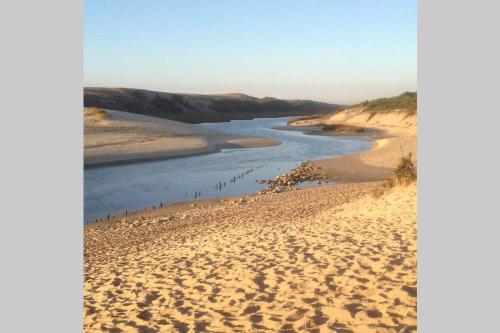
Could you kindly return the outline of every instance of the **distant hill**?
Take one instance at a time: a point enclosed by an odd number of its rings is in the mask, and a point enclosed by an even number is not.
[[[191,123],[228,121],[238,119],[251,119],[261,117],[297,116],[332,112],[342,107],[341,105],[324,103],[308,100],[283,100],[270,97],[258,98],[239,93],[220,94],[216,95],[186,94],[178,94],[137,89],[121,88],[103,88],[85,87],[84,92],[84,107],[97,107],[157,117]]]

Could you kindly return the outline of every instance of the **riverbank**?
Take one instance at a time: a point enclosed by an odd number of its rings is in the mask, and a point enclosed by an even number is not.
[[[84,164],[85,168],[107,165],[124,164],[197,155],[217,152],[222,149],[235,148],[245,148],[266,147],[280,145],[278,141],[266,138],[245,136],[223,133],[195,125],[175,121],[111,110],[104,110],[105,117],[85,116],[84,123]]]
[[[351,138],[363,138],[372,142],[372,148],[363,152],[311,161],[318,167],[318,179],[333,181],[337,183],[348,183],[382,181],[391,175],[392,171],[402,156],[411,152],[416,157],[416,135],[412,135],[416,129],[416,121],[411,119],[400,126],[398,122],[393,120],[394,115],[384,113],[385,119],[390,119],[391,124],[388,126],[375,117],[364,115],[365,119],[359,116],[360,110],[354,109],[330,115],[304,119],[297,118],[290,121],[288,126],[276,126],[272,129],[298,131],[311,135],[335,136]],[[142,209],[129,211],[127,219],[146,216],[150,218],[167,214],[172,210],[182,210],[197,205],[218,203],[221,197],[218,198],[192,201],[188,200],[172,204],[157,204]],[[324,125],[342,123],[353,124],[353,117],[355,121],[354,124],[365,130],[360,133],[346,133],[327,130],[323,130]],[[157,118],[145,117],[147,121],[154,121],[156,125],[158,120],[166,122],[185,133],[191,133],[193,125],[174,122]],[[101,216],[99,224],[114,223],[125,218],[125,208],[120,215]],[[200,130],[206,134],[233,138],[234,134],[228,134],[197,126],[196,130]],[[117,113],[120,118],[126,120],[129,116],[135,121],[141,116],[123,113],[118,111],[110,111],[111,116]],[[227,141],[218,145],[219,148],[237,148]],[[223,200],[236,200],[246,197],[242,196],[224,196]],[[259,138],[250,138],[247,145],[255,148],[255,141],[259,142]],[[262,146],[277,140],[264,139]],[[99,164],[122,164],[112,161]],[[162,123],[160,129],[166,129]],[[395,117],[401,116],[397,111]],[[346,117],[345,113],[352,115]],[[374,118],[375,122],[369,122]]]
[[[107,167],[87,168],[84,173],[85,204],[84,217],[86,222],[117,215],[156,206],[192,200],[254,193],[263,189],[265,185],[257,183],[257,179],[272,179],[295,167],[306,160],[320,159],[332,156],[363,151],[371,146],[370,141],[353,138],[349,139],[307,135],[298,132],[273,130],[272,127],[285,125],[290,118],[268,118],[198,125],[204,129],[249,137],[266,137],[281,144],[277,146],[254,149],[225,149],[221,152],[190,157],[169,159],[147,163],[128,163],[124,165]]]
[[[298,118],[289,122],[289,127],[295,127],[302,131],[307,131],[308,126],[312,129],[310,134],[331,135],[346,135],[332,131],[323,131],[322,127],[327,125],[342,124],[356,126],[365,130],[361,133],[350,133],[351,136],[365,137],[373,141],[372,149],[360,153],[312,161],[321,168],[320,173],[325,177],[342,183],[376,181],[382,180],[388,177],[396,166],[400,158],[411,153],[416,163],[417,151],[417,123],[416,114],[409,113],[403,110],[396,110],[377,113],[367,112],[362,106],[329,115],[319,116],[315,118],[309,117],[305,119]]]

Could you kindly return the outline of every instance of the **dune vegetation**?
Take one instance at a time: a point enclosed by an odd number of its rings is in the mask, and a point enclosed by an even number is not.
[[[324,131],[333,131],[337,132],[354,133],[361,133],[365,131],[364,128],[358,126],[342,124],[332,124],[328,125],[324,125],[323,128]]]
[[[106,112],[106,111],[96,107],[87,107],[85,108],[84,109],[84,116],[87,117],[91,118],[94,120],[106,120],[108,116]]]
[[[361,103],[360,106],[365,107],[365,111],[369,111],[373,112],[394,110],[398,109],[402,110],[406,110],[412,112],[416,112],[417,108],[417,92],[406,92],[394,97],[386,98],[381,98]]]

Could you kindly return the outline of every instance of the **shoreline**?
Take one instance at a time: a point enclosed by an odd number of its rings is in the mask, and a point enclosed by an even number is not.
[[[300,131],[307,135],[311,135],[341,137],[349,139],[352,138],[367,140],[371,143],[371,147],[366,150],[351,154],[333,156],[318,160],[310,161],[320,167],[319,173],[327,179],[341,183],[353,183],[379,181],[383,180],[391,174],[392,168],[379,167],[368,165],[362,162],[361,158],[362,154],[375,153],[378,146],[378,140],[398,137],[391,134],[385,129],[374,127],[363,127],[365,132],[339,132],[331,130],[323,130],[322,126],[314,125],[302,125],[294,126],[288,125],[277,128],[281,130]]]
[[[291,125],[284,126],[280,126],[274,127],[271,129],[290,131],[300,131],[308,135],[329,136],[354,137],[358,138],[375,139],[382,138],[391,137],[386,130],[374,127],[364,127],[365,132],[351,132],[343,131],[327,130],[323,130],[322,126],[316,125],[299,125],[295,126]]]
[[[146,210],[135,210],[127,213],[127,215],[123,214],[112,216],[109,220],[103,219],[96,222],[92,222],[84,223],[84,228],[103,228],[110,227],[121,222],[128,222],[134,220],[141,219],[145,220],[186,212],[194,208],[209,208],[220,204],[229,203],[235,203],[241,200],[247,200],[251,198],[255,198],[259,196],[258,192],[248,194],[223,196],[211,198],[194,200],[189,200],[168,204],[161,207],[150,208]],[[301,188],[297,187],[290,191],[297,191],[306,190],[316,186],[310,186]],[[333,183],[325,184],[321,185],[322,187],[338,185]]]
[[[313,129],[312,133],[321,133],[321,135],[340,135],[335,133],[328,133],[318,129],[330,125],[347,125],[362,128],[366,131],[359,133],[352,133],[356,136],[368,137],[372,143],[372,148],[358,153],[312,161],[321,168],[320,172],[324,176],[342,183],[351,183],[383,180],[390,176],[402,156],[411,153],[416,162],[417,150],[416,138],[417,132],[415,114],[408,114],[399,110],[377,113],[376,114],[367,112],[362,108],[355,108],[325,116],[305,119],[295,118],[288,123],[288,127],[296,127],[301,130],[309,126]]]
[[[200,205],[210,206],[225,201],[245,199],[254,196],[258,195],[258,191],[254,193],[231,196],[223,196],[206,199],[196,200],[189,200],[168,204],[162,207],[149,208],[147,211],[143,210],[131,212],[126,215],[124,213],[113,216],[107,221],[105,216],[97,221],[84,221],[84,227],[108,225],[116,223],[120,221],[136,219],[141,217],[150,218],[164,215],[173,211],[188,210],[192,207]],[[321,186],[334,186],[338,184],[368,182],[375,182],[383,180],[388,171],[386,169],[382,175],[377,174],[378,178],[367,178],[362,176],[362,173],[349,174],[348,180],[339,178],[332,173],[331,166],[326,169],[319,173],[326,176],[328,180],[336,182],[332,184],[325,184]],[[342,162],[346,160],[356,159],[356,155],[372,151],[376,148],[375,138],[371,137],[366,137],[366,133],[352,133],[355,135],[346,134],[342,133],[337,136],[352,137],[360,137],[364,134],[367,140],[371,141],[372,145],[370,149],[357,153],[346,155],[329,157],[324,159],[311,161],[317,165],[325,163],[332,159]],[[286,130],[301,131],[309,135],[321,135],[314,131],[308,133],[302,129],[295,129],[294,126],[285,126],[289,129],[279,128],[279,130]],[[127,161],[123,163],[117,162],[111,162],[106,165],[100,165],[95,167],[131,164]],[[202,155],[205,153],[193,153],[195,154],[184,156],[176,156],[179,157],[186,157]],[[373,169],[369,166],[364,166],[364,171],[368,172]],[[170,158],[160,158],[158,159],[150,159],[146,161],[162,160]],[[377,130],[380,135],[387,134],[382,130]],[[296,187],[293,191],[305,189]],[[348,163],[347,167],[352,167],[352,163]],[[221,149],[227,149],[224,147],[218,147]],[[137,163],[142,162],[137,159]],[[88,168],[94,168],[93,165]],[[315,187],[315,185],[309,187]]]
[[[281,142],[267,138],[240,135],[225,133],[195,125],[164,119],[112,110],[102,110],[106,113],[104,119],[96,119],[92,117],[86,117],[84,125],[84,169],[115,165],[121,165],[193,156],[219,152],[223,149],[234,149],[279,146]]]
[[[102,161],[84,163],[84,169],[90,169],[104,167],[124,165],[134,164],[148,162],[152,162],[172,159],[199,156],[207,154],[211,154],[220,152],[224,149],[243,149],[260,148],[278,146],[282,144],[281,142],[271,139],[255,137],[257,138],[247,138],[237,139],[235,140],[247,141],[247,143],[241,144],[226,142],[213,144],[212,147],[202,148],[198,150],[187,150],[176,152],[154,152],[151,156],[133,157],[133,154],[126,155],[122,155],[122,159],[111,160],[109,159]]]
[[[391,159],[385,156],[381,148],[389,146],[393,148],[398,144],[398,138],[405,137],[399,131],[393,132],[389,129],[357,123],[367,131],[359,133],[352,133],[329,131],[324,131],[321,125],[293,125],[279,126],[272,129],[281,130],[300,131],[308,135],[334,136],[350,138],[362,138],[371,141],[371,148],[364,151],[346,155],[334,156],[318,160],[310,161],[320,167],[319,174],[328,180],[336,182],[329,185],[342,184],[376,182],[382,181],[391,175],[394,166],[386,166]],[[223,149],[240,148],[267,147],[265,146],[249,146],[253,141],[261,139],[275,142],[275,140],[264,138],[238,139],[239,140],[249,140],[250,144],[246,146],[236,146],[228,141],[214,145],[212,151],[188,152],[180,155],[161,157],[142,158],[124,161],[113,161],[101,163],[97,165],[85,165],[85,169],[129,164],[195,156],[219,152]],[[147,212],[149,217],[153,211],[156,217],[162,211],[171,206],[184,209],[205,201],[215,203],[225,200],[238,200],[257,195],[257,192],[252,194],[231,196],[222,196],[209,199],[183,201],[166,205],[162,208],[158,207],[136,213],[140,216]],[[112,217],[106,221],[104,216],[101,221],[83,221],[86,227],[94,224],[120,220],[126,217],[124,213]],[[365,163],[368,157],[382,155],[383,165],[373,165]],[[280,143],[268,145],[270,146],[280,145]],[[416,136],[410,136],[416,140]]]

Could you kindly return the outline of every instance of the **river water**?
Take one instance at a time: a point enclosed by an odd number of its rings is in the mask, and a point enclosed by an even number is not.
[[[149,162],[84,169],[84,222],[91,222],[111,214],[111,216],[151,207],[158,206],[160,202],[166,204],[191,200],[212,198],[216,197],[247,194],[259,191],[266,186],[255,182],[256,179],[270,179],[286,172],[304,161],[325,158],[331,156],[349,154],[369,149],[372,144],[365,138],[308,135],[299,131],[279,130],[272,127],[285,126],[289,117],[282,118],[260,118],[252,120],[242,120],[220,123],[208,123],[199,125],[223,132],[272,138],[281,142],[280,146],[257,148],[225,149],[217,153]]]

